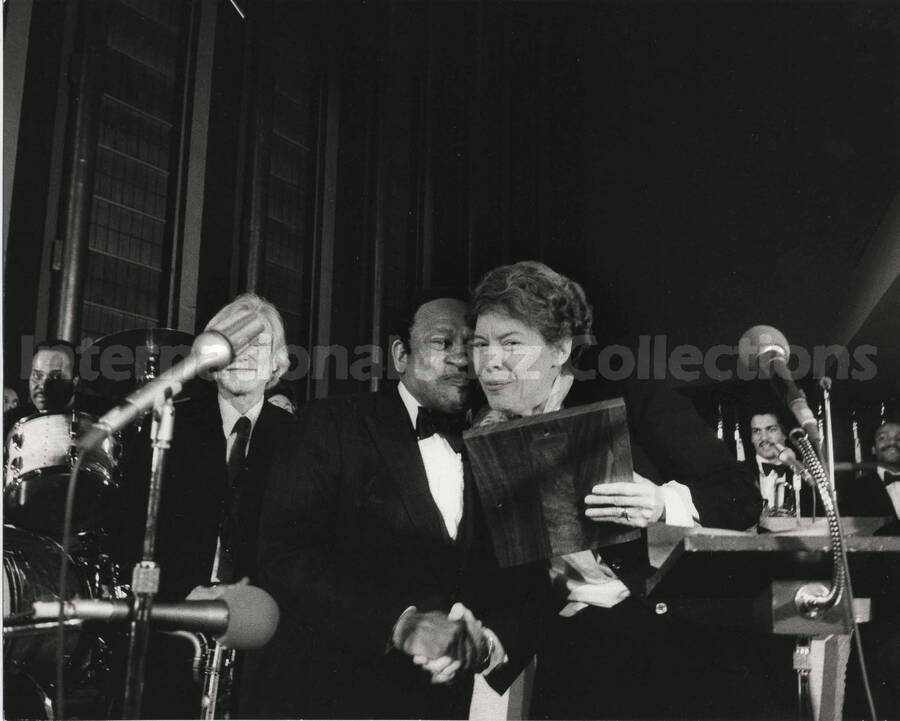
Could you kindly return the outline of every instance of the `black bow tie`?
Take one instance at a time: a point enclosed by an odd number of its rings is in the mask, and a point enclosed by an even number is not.
[[[883,480],[886,486],[892,483],[896,482],[900,482],[900,473],[890,472],[892,471],[885,470]]]
[[[763,475],[768,475],[773,472],[780,478],[785,477],[788,469],[786,465],[774,464],[764,462],[761,464]]]
[[[455,451],[459,452],[462,447],[462,433],[466,426],[464,414],[453,415],[421,407],[420,406],[416,423],[416,433],[419,440],[427,439],[433,435],[438,434],[447,439]]]

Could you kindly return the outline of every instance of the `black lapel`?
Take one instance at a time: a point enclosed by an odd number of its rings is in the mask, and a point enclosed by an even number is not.
[[[396,388],[392,387],[375,395],[372,414],[365,418],[365,423],[388,470],[387,482],[393,483],[400,496],[412,523],[424,537],[448,538],[442,518],[430,492],[424,466],[408,414]]]
[[[464,481],[464,497],[463,514],[461,519],[457,536],[457,542],[461,547],[466,549],[474,547],[480,539],[483,528],[479,528],[478,523],[482,516],[480,508],[480,501],[472,467],[464,450],[463,455]]]
[[[878,507],[877,511],[880,515],[891,516],[895,516],[896,512],[890,495],[885,484],[882,479],[876,472],[873,481],[873,493],[878,500]]]
[[[247,465],[251,466],[272,453],[272,445],[275,440],[274,426],[280,421],[277,409],[265,400],[251,437],[249,449],[247,456]]]
[[[226,486],[226,443],[223,431],[221,414],[215,395],[210,399],[204,398],[195,404],[181,406],[176,404],[176,422],[185,425],[185,432],[181,439],[176,436],[176,442],[190,440],[192,447],[182,447],[179,452],[195,459],[199,453],[214,465],[204,470],[217,488]]]

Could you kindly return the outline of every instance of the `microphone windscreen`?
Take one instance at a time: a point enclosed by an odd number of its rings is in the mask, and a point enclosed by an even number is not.
[[[229,620],[227,629],[217,640],[224,646],[237,649],[253,649],[263,647],[274,635],[280,616],[277,604],[270,594],[256,586],[237,584],[225,587],[222,597],[229,609]]]
[[[774,357],[780,357],[786,362],[790,355],[790,346],[786,337],[776,328],[766,325],[758,325],[750,328],[742,336],[739,342],[739,360],[747,368],[755,372],[759,367],[761,358],[765,358],[763,365]]]

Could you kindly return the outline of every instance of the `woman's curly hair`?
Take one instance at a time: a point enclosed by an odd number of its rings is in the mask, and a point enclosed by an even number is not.
[[[479,315],[489,312],[497,312],[519,321],[537,330],[546,342],[556,345],[568,339],[573,339],[572,362],[576,360],[585,346],[591,344],[592,311],[581,285],[537,261],[521,261],[511,265],[499,266],[484,275],[473,292],[469,306],[469,322],[473,328]]]

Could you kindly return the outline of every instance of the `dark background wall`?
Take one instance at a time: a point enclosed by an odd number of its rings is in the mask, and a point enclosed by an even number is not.
[[[23,337],[54,335],[85,301],[104,306],[105,334],[145,323],[195,332],[235,293],[250,288],[273,299],[285,315],[291,344],[340,347],[383,344],[419,290],[465,290],[496,264],[535,257],[584,283],[596,307],[598,339],[639,348],[641,337],[664,335],[669,348],[687,342],[704,352],[717,343],[732,344],[753,323],[776,324],[795,344],[870,343],[879,349],[876,377],[835,388],[846,417],[858,407],[874,419],[896,394],[900,213],[890,210],[900,184],[900,11],[894,3],[718,2],[354,2],[238,0],[244,20],[227,0],[80,0],[70,3],[34,2],[23,94],[5,99],[21,109],[17,159],[4,260],[5,378],[20,379]],[[66,294],[64,253],[78,238],[65,223],[72,183],[64,170],[90,129],[72,127],[81,101],[79,55],[59,48],[112,47],[118,67],[102,63],[86,71],[104,107],[128,104],[110,89],[115,68],[149,73],[171,88],[171,103],[157,117],[134,100],[128,110],[137,120],[166,123],[167,163],[156,282],[141,298],[97,292]],[[152,189],[134,180],[147,170],[139,121],[125,123],[114,148],[101,136],[95,158],[112,153],[126,169],[117,203],[136,213]],[[96,196],[107,192],[88,176],[83,210],[89,222],[87,265],[73,271],[96,278],[98,254],[124,254],[134,233],[124,226],[98,246]],[[341,371],[341,361],[329,358],[295,381],[299,397],[349,392],[372,386]],[[688,385],[709,419],[723,399],[732,417],[746,387],[701,376]],[[111,29],[93,38],[77,21],[80,11],[104,18]],[[99,331],[74,324],[73,340]],[[157,309],[138,320],[132,306]]]

